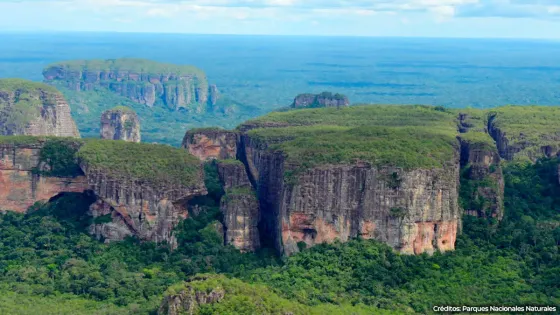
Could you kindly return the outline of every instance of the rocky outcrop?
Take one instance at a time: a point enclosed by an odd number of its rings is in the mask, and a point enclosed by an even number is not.
[[[45,167],[40,162],[40,152],[44,142],[39,142],[32,144],[0,144],[0,210],[9,210],[19,212],[26,212],[28,208],[37,202],[46,202],[53,197],[63,192],[83,192],[89,188],[85,176],[65,177],[57,177],[41,175],[41,170]]]
[[[555,157],[560,156],[560,132],[556,130],[552,132],[541,133],[537,130],[538,136],[533,135],[531,136],[527,135],[523,132],[508,134],[500,124],[498,120],[500,113],[489,115],[487,131],[495,141],[500,156],[506,160],[512,160],[519,155],[523,155],[533,162],[542,157]],[[528,133],[531,132],[530,119],[530,117],[527,117]],[[549,126],[553,130],[556,128]],[[550,125],[554,122],[549,122]]]
[[[101,119],[101,124],[100,133],[102,139],[115,140],[121,140],[133,142],[140,142],[140,123],[137,114],[132,110],[126,107],[116,107],[116,108],[103,112]]]
[[[92,225],[90,232],[107,241],[121,240],[128,235],[134,235],[143,240],[160,242],[167,241],[172,247],[176,246],[176,240],[173,234],[173,229],[181,219],[187,218],[188,212],[186,206],[187,201],[193,197],[207,193],[200,174],[200,180],[191,187],[163,183],[157,186],[126,176],[113,176],[101,170],[93,169],[83,163],[82,168],[85,172],[90,189],[95,193],[99,200],[90,207],[90,214],[95,218],[110,215],[110,222]]]
[[[245,252],[254,251],[260,247],[260,238],[258,226],[260,219],[259,203],[255,192],[252,188],[246,173],[244,165],[238,161],[222,161],[218,163],[218,169],[220,180],[224,188],[226,194],[222,197],[220,204],[220,209],[223,214],[223,223],[225,231],[225,245],[230,244]]]
[[[216,105],[217,102],[219,97],[219,93],[218,89],[216,85],[212,84],[209,89],[209,96],[208,100],[210,105]]]
[[[214,104],[217,100],[217,88],[213,86],[209,87],[205,74],[201,70],[191,66],[184,66],[167,64],[141,59],[116,59],[112,60],[82,60],[65,62],[48,66],[43,72],[45,82],[62,85],[75,91],[88,91],[101,88],[105,88],[112,92],[148,106],[161,106],[174,110],[182,109],[199,113],[205,111],[207,103]]]
[[[368,239],[377,239],[404,253],[417,254],[424,252],[445,251],[454,249],[457,230],[460,224],[460,214],[457,202],[459,157],[449,162],[447,168],[430,170],[418,169],[405,171],[399,168],[376,168],[366,163],[351,165],[331,165],[313,168],[298,174],[291,165],[286,164],[282,152],[267,150],[266,144],[253,141],[247,134],[241,137],[251,177],[255,179],[261,211],[261,233],[270,237],[270,241],[281,251],[289,255],[299,250],[298,244],[309,246],[338,239],[344,241],[359,236]]]
[[[461,189],[460,193],[462,206],[466,214],[481,217],[491,217],[501,220],[504,213],[504,180],[501,165],[501,160],[496,143],[488,133],[488,128],[491,123],[484,123],[485,120],[492,122],[492,118],[484,117],[480,117],[480,113],[476,114],[459,113],[458,118],[458,129],[460,133],[458,137],[461,144]]]
[[[182,142],[182,147],[188,150],[193,155],[204,161],[215,159],[219,159],[223,160],[228,159],[235,159],[237,154],[237,133],[233,131],[229,131],[216,128],[208,128],[204,129],[195,129],[187,131]]]
[[[350,103],[348,98],[344,95],[336,93],[335,95],[330,92],[324,92],[319,94],[301,94],[296,97],[293,102],[291,106],[293,108],[305,108],[328,107],[344,107],[349,106]]]
[[[96,200],[90,207],[90,214],[95,218],[89,232],[107,241],[121,240],[127,236],[135,236],[143,240],[159,242],[165,241],[174,247],[176,243],[172,230],[181,219],[187,217],[186,203],[191,197],[207,194],[202,177],[202,170],[199,162],[193,157],[181,150],[165,146],[130,143],[120,141],[98,140],[81,141],[65,138],[5,137],[0,140],[0,210],[8,210],[24,212],[37,201],[47,201],[60,193],[73,192],[94,192]],[[149,168],[169,166],[160,172],[149,170],[139,173],[130,173],[127,168],[136,169],[149,164]],[[90,159],[85,158],[88,154],[82,155],[84,150],[88,152]],[[120,161],[125,164],[113,166]],[[150,171],[147,177],[140,177]],[[87,164],[92,161],[101,163]]]
[[[207,304],[216,303],[224,299],[226,292],[224,288],[218,283],[213,287],[204,289],[192,284],[203,282],[218,276],[195,276],[179,288],[171,287],[166,293],[158,310],[158,314],[161,315],[197,314],[200,306]]]
[[[5,79],[0,81],[0,135],[23,135],[46,136],[80,137],[78,130],[74,121],[71,116],[70,107],[60,92],[50,86],[43,84],[24,80],[14,79]]]
[[[479,143],[461,139],[461,143],[462,187],[461,188],[464,194],[465,202],[464,209],[466,214],[482,217],[492,217],[501,220],[504,213],[504,181],[502,169],[500,163],[500,157],[495,146],[485,143]]]

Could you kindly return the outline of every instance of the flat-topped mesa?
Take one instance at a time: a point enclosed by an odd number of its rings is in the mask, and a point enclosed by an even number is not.
[[[225,160],[226,159],[235,159],[237,155],[237,133],[234,131],[230,131],[218,128],[201,128],[199,129],[192,129],[187,131],[182,142],[182,147],[188,150],[193,155],[204,161],[215,159]]]
[[[101,122],[100,135],[102,139],[115,140],[121,140],[133,142],[140,142],[141,139],[140,134],[140,123],[137,114],[130,108],[123,106],[118,106],[114,108],[103,112],[101,118]]]
[[[6,210],[20,212],[26,212],[28,208],[37,202],[45,202],[63,192],[84,192],[89,188],[85,177],[75,162],[74,154],[80,144],[78,139],[64,138],[54,138],[23,136],[14,136],[8,137],[0,136],[0,210]],[[52,159],[57,158],[56,164]]]
[[[291,105],[292,108],[307,108],[330,107],[347,107],[350,103],[348,98],[344,95],[338,93],[334,94],[330,92],[323,92],[319,94],[301,94],[296,97]]]
[[[70,107],[60,92],[48,85],[40,83],[19,79],[0,79],[0,135],[25,135],[42,136],[81,137],[74,121],[71,116]]]
[[[461,215],[458,204],[459,158],[459,143],[456,137],[456,123],[454,114],[438,111],[431,107],[411,106],[373,106],[312,109],[273,113],[246,123],[251,127],[240,126],[239,130],[250,130],[241,134],[239,150],[249,170],[249,178],[255,183],[259,201],[261,221],[259,225],[262,240],[271,243],[280,251],[288,255],[315,244],[339,240],[343,242],[355,237],[380,240],[404,253],[415,254],[454,250]],[[284,127],[266,128],[271,125],[284,125]]]
[[[160,106],[175,110],[182,109],[199,113],[205,111],[207,104],[214,105],[218,96],[216,86],[209,86],[206,76],[202,70],[192,66],[167,64],[148,60],[123,58],[124,59],[94,60],[77,60],[57,63],[47,66],[43,72],[45,82],[53,84],[59,84],[76,91],[87,91],[101,88],[105,88],[112,92],[128,98],[135,102],[151,106]]]
[[[542,157],[553,157],[560,156],[560,127],[558,124],[560,117],[560,108],[553,106],[505,106],[493,109],[488,114],[488,132],[496,142],[500,156],[506,160],[523,159],[528,160],[533,162]]]
[[[218,162],[218,172],[220,180],[224,189],[225,193],[220,202],[220,208],[223,214],[223,224],[225,229],[224,240],[226,245],[230,244],[245,252],[250,251],[254,251],[260,247],[260,238],[258,226],[260,219],[259,203],[256,193],[252,187],[247,175],[246,170],[242,162],[235,160],[224,160]]]
[[[86,142],[79,152],[78,156],[91,188],[99,198],[90,208],[91,214],[96,218],[95,223],[90,229],[92,233],[109,241],[120,240],[129,235],[134,235],[143,240],[159,242],[166,241],[174,247],[177,243],[172,231],[179,221],[187,216],[186,202],[193,197],[207,193],[203,180],[201,162],[183,150],[163,145],[101,140]]]

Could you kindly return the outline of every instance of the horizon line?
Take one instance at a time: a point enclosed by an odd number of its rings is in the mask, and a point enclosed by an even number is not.
[[[368,38],[373,39],[377,38],[410,39],[463,39],[467,40],[471,39],[482,40],[510,40],[533,41],[560,41],[560,38],[554,37],[494,37],[460,36],[456,37],[442,36],[417,36],[395,35],[388,36],[380,35],[336,35],[314,34],[249,34],[227,33],[199,33],[177,32],[145,32],[123,31],[103,31],[83,30],[79,31],[65,30],[39,30],[35,31],[25,30],[0,30],[0,35],[10,35],[21,34],[30,35],[53,34],[100,34],[123,35],[166,35],[189,36],[223,36],[256,37],[323,37],[327,38],[331,37],[336,38]]]

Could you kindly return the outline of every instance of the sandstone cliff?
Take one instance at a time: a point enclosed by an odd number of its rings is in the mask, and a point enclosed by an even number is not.
[[[52,87],[44,84],[25,80],[15,79],[2,79],[0,82],[0,135],[24,135],[47,136],[80,137],[75,123],[71,116],[70,108],[61,93]]]
[[[58,194],[66,192],[94,192],[97,199],[90,207],[90,212],[95,221],[90,228],[91,233],[107,241],[120,240],[127,236],[135,236],[141,239],[159,242],[165,241],[174,246],[176,241],[172,231],[180,219],[187,217],[186,203],[192,197],[206,194],[200,162],[184,151],[167,146],[104,140],[95,140],[83,141],[78,139],[60,138],[42,138],[26,136],[17,137],[0,137],[0,210],[8,210],[24,212],[37,201],[47,201]]]
[[[244,165],[240,161],[232,160],[227,160],[218,162],[218,169],[220,180],[225,190],[225,194],[222,198],[220,204],[220,209],[223,214],[223,223],[225,230],[225,244],[230,244],[243,251],[254,251],[260,247],[260,236],[258,228],[260,217],[259,203],[256,194],[249,181]]]
[[[81,60],[64,62],[48,66],[43,72],[45,82],[53,84],[60,84],[76,91],[86,91],[103,88],[136,102],[150,106],[161,106],[174,110],[182,109],[198,113],[205,111],[207,104],[214,105],[217,100],[218,94],[215,85],[209,86],[206,76],[201,70],[191,66],[183,66],[161,63],[140,59],[113,59],[109,60]]]
[[[222,202],[225,226],[231,223],[230,213],[236,213],[237,225],[248,227],[259,221],[253,230],[258,231],[261,240],[288,255],[315,244],[359,237],[379,240],[404,253],[416,254],[453,250],[461,216],[458,204],[460,153],[459,142],[453,135],[455,131],[454,116],[448,113],[439,113],[432,109],[403,108],[403,114],[419,117],[411,120],[419,128],[368,127],[381,119],[400,126],[399,115],[380,119],[379,116],[388,115],[385,108],[372,106],[371,108],[348,108],[348,112],[326,109],[300,112],[307,118],[301,120],[299,111],[278,113],[245,123],[238,128],[236,147],[228,142],[228,151],[237,151],[236,157],[245,164],[245,171],[236,163],[228,162],[219,171],[225,189],[239,185],[247,188],[250,183],[257,194],[259,210],[252,210],[252,204],[246,199],[232,201],[226,197]],[[432,122],[422,120],[426,114],[436,116],[444,122],[440,127],[449,129],[449,135],[421,127]],[[352,152],[359,152],[362,145],[378,147],[380,151],[368,148],[366,156],[352,158]],[[199,148],[198,142],[184,142],[190,153]],[[240,242],[256,239],[248,233],[238,233]],[[376,161],[382,154],[396,155],[385,162]],[[437,146],[444,154],[434,157],[431,145]],[[388,146],[400,148],[401,152],[384,152]],[[227,131],[217,132],[212,138],[225,138]],[[344,127],[354,122],[358,125],[368,126],[355,129]],[[244,188],[242,196],[248,198],[250,190]],[[404,166],[392,165],[402,158]],[[212,150],[219,153],[224,150],[223,146]],[[209,154],[198,154],[201,159],[207,158]],[[327,127],[323,125],[327,120],[333,126]],[[364,158],[371,159],[377,163],[367,162]],[[197,133],[190,133],[191,139]]]
[[[488,113],[488,132],[496,142],[497,147],[500,155],[504,160],[525,159],[535,162],[538,158],[545,157],[555,157],[560,155],[560,128],[558,128],[557,122],[560,117],[560,111],[554,107],[536,106],[504,106],[496,109]]]
[[[121,140],[133,142],[140,142],[140,123],[137,114],[132,110],[126,107],[120,106],[104,112],[101,117],[101,126],[100,131],[102,139],[115,140]]]
[[[296,97],[293,102],[291,106],[293,108],[305,108],[328,107],[344,107],[349,106],[350,103],[348,98],[346,96],[339,94],[333,94],[329,92],[325,92],[318,94],[301,94]]]
[[[237,136],[236,132],[223,130],[218,128],[203,128],[201,129],[195,129],[187,131],[182,142],[182,147],[185,148],[193,155],[204,161],[215,159],[235,159],[237,154]]]
[[[482,217],[493,217],[501,221],[504,213],[504,181],[500,158],[496,144],[487,132],[486,125],[487,118],[481,112],[474,112],[472,113],[460,113],[458,117],[459,129],[460,133],[458,137],[461,143],[461,200],[462,206],[466,214]]]
[[[28,208],[36,202],[46,202],[51,198],[63,192],[83,192],[88,189],[87,181],[83,174],[75,176],[49,176],[42,174],[42,171],[48,169],[48,165],[41,158],[41,151],[47,140],[33,141],[29,138],[18,138],[13,141],[7,137],[2,139],[0,146],[0,210],[10,210],[20,212],[26,212]]]
[[[173,148],[168,146],[117,141],[89,141],[78,152],[81,167],[86,175],[90,188],[98,198],[97,202],[91,206],[90,212],[99,222],[91,227],[91,232],[109,241],[122,239],[128,235],[134,235],[143,240],[159,242],[166,241],[174,247],[177,243],[172,230],[180,220],[187,217],[188,213],[186,203],[193,197],[206,194],[200,162],[183,150]]]
[[[286,173],[290,174],[290,167],[281,153],[268,151],[266,147],[255,145],[251,138],[246,136],[242,139],[251,175],[257,183],[258,196],[261,203],[262,233],[269,235],[276,248],[288,255],[298,251],[298,243],[302,242],[307,246],[325,242],[332,242],[336,239],[343,241],[359,236],[368,239],[376,239],[384,242],[404,253],[419,254],[424,252],[445,251],[454,249],[457,230],[460,224],[460,214],[457,201],[459,162],[458,156],[449,162],[448,166],[443,169],[425,169],[407,170],[390,167],[375,167],[366,163],[339,165],[329,165],[313,168],[291,177],[285,177]]]

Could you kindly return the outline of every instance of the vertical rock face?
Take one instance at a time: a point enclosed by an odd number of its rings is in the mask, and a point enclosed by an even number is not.
[[[167,241],[173,247],[177,243],[172,230],[180,220],[188,215],[186,206],[189,199],[207,193],[204,183],[201,162],[183,150],[163,145],[104,140],[86,141],[77,153],[81,168],[86,175],[90,188],[99,199],[89,209],[94,218],[95,225],[91,227],[91,232],[108,241],[119,240],[128,235],[133,235],[143,240],[159,242]]]
[[[341,94],[333,94],[329,92],[324,92],[319,94],[301,94],[296,97],[293,102],[291,106],[293,108],[298,108],[321,107],[344,107],[349,106],[350,103],[348,98]]]
[[[99,237],[103,236],[108,241],[120,240],[129,235],[134,235],[143,240],[159,242],[166,241],[172,246],[176,246],[176,240],[173,235],[172,230],[180,220],[187,217],[186,201],[195,196],[205,194],[206,190],[202,183],[189,187],[177,186],[173,185],[156,187],[131,178],[121,177],[116,178],[104,172],[90,169],[87,165],[83,165],[90,188],[94,191],[98,198],[97,202],[91,206],[90,211],[94,217],[110,216],[110,220],[101,224],[95,224],[91,227],[90,231]]]
[[[343,241],[360,236],[367,239],[377,239],[404,253],[417,254],[425,252],[432,253],[436,250],[445,251],[454,249],[456,235],[460,220],[457,191],[458,185],[459,159],[450,162],[445,169],[424,170],[420,169],[408,171],[398,168],[377,168],[367,164],[327,166],[314,168],[292,178],[283,176],[290,167],[285,165],[282,154],[267,151],[251,146],[251,139],[244,137],[245,150],[252,177],[256,179],[261,205],[262,228],[261,233],[271,236],[271,240],[278,249],[289,255],[300,250],[297,243],[309,246],[325,242],[332,242],[336,239]]]
[[[481,124],[483,119],[464,113],[460,113],[458,117],[458,125],[460,133],[459,138],[461,145],[461,165],[462,169],[461,180],[461,192],[462,206],[466,214],[482,217],[491,217],[501,220],[504,213],[504,179],[500,161],[501,159],[496,144],[487,132],[488,126]]]
[[[498,112],[489,114],[487,131],[495,141],[500,156],[506,160],[512,160],[518,157],[524,157],[533,162],[542,157],[555,157],[560,156],[560,131],[557,127],[556,120],[558,114],[551,109],[548,113],[543,107],[536,113],[524,112],[533,109],[532,107],[525,108],[519,105],[519,108],[514,107],[510,107],[508,112],[503,108]],[[546,117],[544,120],[542,116]]]
[[[5,79],[0,81],[0,135],[23,135],[46,136],[80,137],[78,130],[74,121],[71,116],[70,108],[61,93],[52,87],[44,84],[24,80],[14,79]]]
[[[188,150],[193,155],[204,161],[215,159],[235,159],[237,154],[237,134],[234,132],[221,129],[211,128],[207,129],[195,129],[187,131],[183,139],[182,147]]]
[[[104,112],[101,117],[101,127],[100,131],[102,139],[117,140],[121,140],[133,142],[140,142],[140,125],[138,117],[136,113],[130,109],[125,107],[117,107],[115,108]]]
[[[258,224],[260,219],[259,203],[255,193],[248,179],[244,165],[238,161],[222,161],[217,163],[219,175],[226,194],[221,198],[220,208],[224,217],[223,222],[225,230],[225,244],[231,244],[242,251],[253,251],[260,248],[260,237],[258,228]]]
[[[500,157],[495,147],[484,144],[470,142],[462,139],[461,144],[461,163],[463,167],[462,181],[463,189],[469,196],[464,196],[469,201],[468,205],[464,205],[467,214],[483,217],[493,217],[501,221],[504,213],[504,181],[502,169],[500,165]]]
[[[39,160],[40,151],[44,143],[36,143],[34,144],[0,144],[0,210],[10,210],[18,212],[26,212],[28,208],[38,201],[46,201],[62,192],[83,192],[88,189],[87,181],[84,176],[70,177],[52,177],[40,175],[37,171],[41,166]]]
[[[158,315],[198,314],[199,307],[206,304],[216,303],[220,301],[224,298],[226,293],[224,289],[221,285],[216,285],[215,287],[204,290],[189,284],[191,283],[187,282],[176,292],[167,292],[158,310]],[[196,276],[189,280],[192,282],[202,282],[217,276]]]
[[[209,86],[205,75],[201,70],[191,66],[185,66],[160,63],[148,60],[138,59],[126,59],[102,60],[77,60],[51,65],[44,69],[43,74],[46,82],[62,85],[76,91],[87,91],[99,88],[105,88],[112,92],[148,106],[161,106],[174,110],[182,109],[194,112],[203,112],[207,104],[217,101],[217,87]]]

